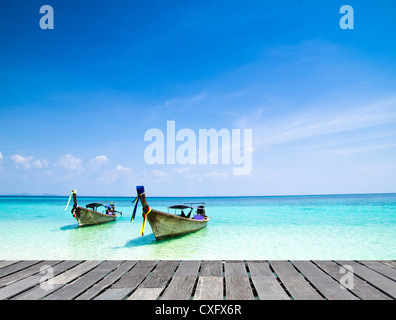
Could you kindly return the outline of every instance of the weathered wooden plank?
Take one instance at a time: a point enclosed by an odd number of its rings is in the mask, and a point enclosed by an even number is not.
[[[88,260],[63,273],[53,278],[52,281],[54,285],[61,284],[63,285],[68,283],[74,280],[99,265],[102,261],[98,260]]]
[[[358,300],[358,298],[343,288],[340,283],[336,281],[320,269],[310,261],[291,261],[307,279],[329,300]]]
[[[123,260],[106,260],[94,269],[97,271],[101,271],[105,272],[106,270],[109,274],[111,272],[120,266],[123,262]]]
[[[139,288],[126,300],[155,300],[159,297],[161,293],[164,289],[162,288]]]
[[[63,284],[55,284],[51,283],[52,289],[48,286],[43,288],[39,285],[36,286],[12,298],[12,300],[38,300],[42,298],[63,286]],[[83,262],[84,261],[72,260],[66,260],[52,267],[52,271],[54,277],[74,267]]]
[[[336,261],[341,265],[350,265],[353,269],[353,273],[357,275],[376,287],[389,295],[394,299],[396,299],[396,282],[367,267],[357,262],[353,261]]]
[[[180,264],[175,273],[174,276],[197,276],[200,267],[201,261],[199,260],[183,260]]]
[[[225,268],[225,272],[226,300],[254,300],[254,297],[245,265],[244,261],[226,261],[224,266]]]
[[[197,286],[194,296],[194,300],[223,300],[223,277],[219,276],[199,276]]]
[[[224,268],[225,266],[225,276],[247,276],[247,272],[246,267],[244,261],[225,261]]]
[[[51,267],[58,263],[62,262],[60,260],[58,261],[43,261],[39,263],[11,274],[0,279],[0,286],[3,286],[8,285],[14,282],[22,279],[35,274],[40,273],[40,270],[43,266],[43,270],[48,269],[48,267]]]
[[[238,276],[227,276],[225,277],[226,293],[226,300],[254,300],[254,296],[250,284],[249,279],[246,275],[246,277]]]
[[[185,260],[180,263],[169,285],[166,289],[160,300],[189,300],[191,296],[194,287],[201,262],[198,260]]]
[[[124,261],[119,267],[106,276],[98,283],[93,286],[81,295],[76,298],[76,300],[90,300],[95,297],[118,280],[132,268],[139,261]]]
[[[115,270],[110,274],[104,278],[101,282],[102,285],[110,285],[114,283],[124,275],[133,267],[139,262],[136,260],[128,260],[130,261],[125,261]]]
[[[387,266],[392,267],[390,268],[396,269],[396,261],[390,260],[381,260],[380,262],[386,265]]]
[[[98,296],[93,299],[96,300],[103,300],[108,298],[105,297],[110,297],[109,299],[120,300],[125,298],[139,286],[146,278],[146,277],[158,263],[157,261],[144,260],[138,262],[130,271],[123,276],[108,289],[104,291]]]
[[[121,277],[119,281],[115,282],[111,287],[113,289],[125,288],[129,288],[130,292],[136,288],[145,278],[157,264],[157,261],[143,260],[136,264],[128,273]]]
[[[129,294],[131,290],[128,288],[119,288],[115,289],[107,289],[102,293],[98,296],[93,299],[95,300],[122,300]]]
[[[196,282],[196,276],[174,276],[171,281],[169,285],[165,290],[164,294],[162,295],[161,300],[189,300],[191,297],[195,282]]]
[[[180,262],[172,260],[163,260],[157,265],[153,271],[145,280],[139,287],[146,288],[164,288],[171,278],[174,272],[178,266]]]
[[[290,300],[290,298],[277,280],[275,276],[270,269],[269,264],[263,261],[261,262],[252,262],[248,261],[248,266],[250,271],[252,282],[256,289],[259,299],[264,300]]]
[[[69,284],[63,286],[59,289],[43,298],[43,300],[72,300],[86,290],[92,285],[103,277],[103,273],[99,272],[91,271],[82,277]]]
[[[21,261],[22,260],[3,260],[5,261],[1,261],[0,264],[0,269],[11,265],[17,263]]]
[[[71,269],[84,262],[83,260],[65,260],[60,263],[55,265],[52,267],[53,275],[54,277],[59,275],[68,270]]]
[[[295,299],[323,299],[313,286],[327,299],[348,299],[352,298],[389,300],[396,297],[396,286],[395,275],[396,269],[392,268],[393,261],[293,261],[293,264],[286,261],[270,261],[270,265],[264,261],[224,261],[224,279],[223,276],[223,262],[219,260],[208,261],[185,260],[181,261],[118,261],[111,260],[107,261],[33,261],[0,261],[0,271],[4,271],[0,281],[0,299],[20,300],[25,299],[77,299],[81,300],[92,299],[103,300],[117,299],[140,300],[153,299],[172,300],[191,299],[192,294],[194,300],[220,300],[224,298],[232,300],[254,299],[253,285],[259,299],[289,299],[287,292]],[[340,281],[345,274],[340,272],[341,265],[350,265],[354,270],[353,288],[342,289]],[[45,274],[39,268],[46,265],[51,266],[54,277],[52,279],[53,289],[42,289],[39,284]],[[275,271],[281,284],[271,270],[271,266]]]
[[[21,293],[26,293],[24,292],[36,286],[38,287],[41,292],[43,292],[47,293],[47,291],[43,289],[39,286],[37,286],[43,278],[43,275],[34,275],[12,283],[0,289],[0,299],[8,299]],[[53,270],[56,270],[57,265],[53,266]],[[54,288],[56,288],[56,285],[54,285]]]
[[[30,292],[30,294],[41,295],[40,299],[47,296],[55,292],[60,288],[64,286],[64,285],[73,281],[85,273],[89,271],[99,265],[102,261],[93,260],[91,261],[85,261],[66,271],[59,274],[51,279],[51,287],[45,290],[40,287],[36,287],[35,292]]]
[[[196,280],[200,265],[200,261],[194,260],[186,260],[181,262],[176,271],[169,285],[166,289],[160,300],[189,300],[191,296]]]
[[[11,274],[19,271],[23,269],[27,268],[40,262],[40,260],[24,260],[26,261],[21,261],[14,264],[9,265],[1,269],[0,270],[0,277],[2,277],[7,276]]]
[[[44,300],[71,300],[75,298],[85,291],[95,283],[102,279],[106,275],[118,266],[122,261],[105,261],[95,268],[86,273],[73,282],[68,284],[51,294],[44,298]]]
[[[391,298],[384,294],[380,291],[365,281],[355,276],[353,278],[353,286],[349,290],[359,297],[360,299],[367,300],[391,300]],[[319,261],[314,261],[314,263],[341,284],[341,280],[345,273],[341,273],[341,266],[332,261],[318,260]]]
[[[222,261],[220,260],[205,260],[201,262],[203,263],[202,264],[200,272],[200,276],[222,277],[223,269]]]
[[[321,300],[323,299],[309,284],[294,268],[288,261],[270,261],[270,264],[281,281],[291,295],[295,300]]]
[[[396,269],[394,269],[378,261],[359,261],[359,262],[373,270],[391,279],[396,281]]]
[[[9,299],[9,298],[18,294],[34,286],[40,282],[41,277],[39,276],[31,276],[18,281],[13,283],[0,289],[0,300]]]
[[[396,269],[396,261],[390,260],[379,260],[380,263],[382,263],[388,267],[393,268],[391,269]]]

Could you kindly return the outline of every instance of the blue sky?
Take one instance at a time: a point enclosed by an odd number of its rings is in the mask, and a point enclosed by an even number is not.
[[[135,195],[135,185],[145,184],[148,196],[217,195],[221,196],[396,192],[396,57],[395,22],[396,4],[392,1],[145,1],[15,1],[5,0],[0,13],[0,188],[0,194],[68,194],[73,187],[83,195]],[[175,121],[177,129],[253,129],[252,171],[248,176],[233,175],[233,165],[221,164],[214,165],[146,164],[143,153],[149,144],[143,137],[147,129],[156,128],[166,131],[167,121]],[[41,30],[39,9],[44,3],[54,7],[54,30]],[[346,3],[354,8],[354,30],[341,30],[339,8]]]

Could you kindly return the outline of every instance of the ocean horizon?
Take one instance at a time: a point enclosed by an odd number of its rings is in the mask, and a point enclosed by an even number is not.
[[[150,198],[213,198],[240,198],[263,197],[288,197],[311,196],[342,196],[365,195],[396,195],[396,192],[369,192],[367,193],[334,193],[312,194],[285,194],[263,195],[250,195],[252,196],[244,195],[224,195],[212,196],[208,195],[204,196],[195,195],[187,196],[150,196]],[[58,197],[62,198],[70,196],[55,194],[35,194],[21,193],[19,194],[4,194],[0,195],[0,197]],[[78,198],[84,197],[89,198],[95,197],[102,198],[135,198],[135,195],[127,196],[112,195],[108,196],[92,195],[80,195],[79,193]]]
[[[92,202],[115,201],[116,209],[124,213],[114,222],[94,226],[80,227],[71,213],[71,204],[65,212],[68,196],[0,196],[0,210],[1,242],[0,259],[8,260],[99,259],[160,259],[258,259],[281,260],[295,259],[324,260],[332,259],[349,260],[394,259],[396,252],[396,193],[320,195],[217,197],[147,197],[148,203],[153,208],[167,212],[167,207],[175,204],[201,201],[206,202],[207,214],[211,219],[206,228],[187,235],[165,240],[156,241],[150,227],[147,223],[144,237],[139,234],[142,220],[140,203],[134,222],[130,222],[133,206],[132,201],[134,197],[101,197],[77,196],[80,207]]]

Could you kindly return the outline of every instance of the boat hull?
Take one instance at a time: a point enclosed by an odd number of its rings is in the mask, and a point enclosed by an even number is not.
[[[201,229],[205,227],[210,219],[209,217],[206,217],[202,220],[198,220],[187,218],[182,217],[152,209],[150,213],[147,215],[147,219],[150,225],[156,239],[157,240],[178,236],[190,233]]]
[[[95,225],[101,224],[113,221],[116,219],[117,215],[109,215],[95,211],[91,210],[85,208],[77,207],[75,211],[75,217],[77,220],[80,227],[84,226]]]

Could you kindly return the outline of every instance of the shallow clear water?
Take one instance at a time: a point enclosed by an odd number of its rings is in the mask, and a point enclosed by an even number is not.
[[[142,221],[140,204],[135,220],[131,223],[130,219],[133,207],[131,198],[92,198],[79,197],[79,205],[84,206],[88,203],[114,200],[123,215],[117,221],[101,225],[80,228],[70,212],[71,207],[64,211],[68,197],[0,197],[0,259],[396,259],[396,194],[376,194],[369,195],[290,196],[276,197],[235,197],[181,198],[179,203],[204,201],[207,203],[207,215],[213,217],[206,228],[191,234],[167,240],[156,241],[148,223],[143,238],[139,233]],[[178,204],[180,198],[147,198],[151,208],[167,211],[167,206]]]

